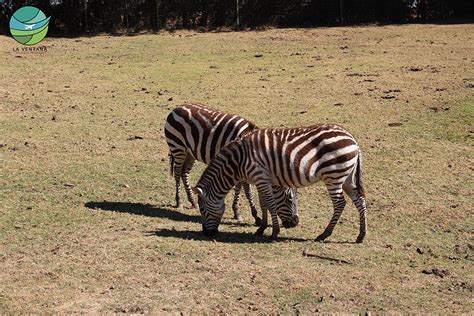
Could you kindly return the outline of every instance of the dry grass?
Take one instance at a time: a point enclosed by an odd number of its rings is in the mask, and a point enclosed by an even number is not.
[[[16,45],[11,38],[0,37],[1,57],[0,75],[2,164],[0,226],[0,312],[106,312],[265,313],[398,311],[403,312],[472,312],[473,270],[473,146],[474,27],[470,25],[413,25],[403,26],[286,30],[240,33],[193,33],[45,40],[47,54],[12,52]],[[364,245],[352,244],[358,232],[356,208],[348,206],[329,243],[314,243],[313,238],[322,231],[332,214],[330,200],[321,184],[300,191],[299,205],[302,218],[300,227],[282,231],[282,241],[274,244],[250,234],[255,230],[245,202],[246,225],[236,225],[227,211],[220,235],[214,242],[201,236],[198,211],[186,209],[182,213],[172,209],[174,182],[168,173],[167,149],[163,136],[164,119],[173,106],[193,99],[254,120],[260,126],[298,126],[319,122],[332,122],[344,125],[359,138],[365,158],[365,178],[369,199],[369,234]],[[193,171],[193,183],[203,168],[202,164]],[[303,249],[320,257],[303,257]],[[144,139],[127,140],[136,134]]]

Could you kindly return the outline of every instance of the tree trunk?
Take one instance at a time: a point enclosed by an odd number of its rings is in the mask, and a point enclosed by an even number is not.
[[[86,34],[88,31],[88,0],[84,0],[84,27]]]
[[[239,0],[236,0],[236,25],[237,29],[240,29],[240,19],[239,4]]]
[[[343,9],[343,0],[340,0],[340,24],[342,25],[344,24]]]
[[[156,0],[156,28],[159,32],[160,28],[160,19],[159,12],[160,0]]]

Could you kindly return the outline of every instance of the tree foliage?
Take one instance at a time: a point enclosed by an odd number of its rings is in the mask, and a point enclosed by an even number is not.
[[[18,1],[0,0],[2,11],[0,18],[1,27],[0,32],[6,33],[9,17],[14,10],[25,4],[36,5],[53,18],[49,32],[64,35],[82,33],[134,31],[165,28],[171,30],[179,28],[193,28],[205,30],[227,27],[248,27],[253,28],[267,25],[305,27],[309,26],[374,23],[403,23],[413,21],[427,21],[459,18],[472,20],[474,15],[474,1],[470,0],[301,0],[51,0],[22,0]],[[239,22],[237,26],[237,15]]]

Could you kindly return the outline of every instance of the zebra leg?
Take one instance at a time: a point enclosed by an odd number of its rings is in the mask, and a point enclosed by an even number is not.
[[[187,196],[188,200],[191,204],[192,209],[193,208],[197,208],[193,195],[189,181],[189,175],[192,168],[195,162],[195,159],[189,154],[187,154],[182,169],[182,178]]]
[[[184,160],[185,160],[183,156],[174,156],[174,176],[176,185],[175,198],[176,202],[176,206],[175,207],[180,209],[182,208],[182,204],[180,198],[180,190],[181,174],[183,167]]]
[[[264,231],[268,225],[267,222],[267,211],[269,211],[271,216],[272,222],[272,232],[271,239],[276,240],[280,231],[279,222],[277,214],[277,210],[276,205],[273,194],[272,186],[271,186],[270,182],[266,182],[261,184],[257,184],[257,188],[259,193],[260,202],[262,210],[262,224],[257,230],[256,234],[261,235]],[[258,233],[261,231],[261,234]]]
[[[242,216],[240,215],[238,203],[239,203],[240,196],[240,192],[242,187],[242,183],[238,183],[234,188],[235,191],[234,196],[232,207],[232,208],[234,215],[234,220],[235,218],[238,222],[242,222]]]
[[[343,187],[344,191],[349,195],[352,201],[356,207],[359,213],[360,226],[359,230],[359,234],[356,240],[356,243],[362,243],[367,232],[366,203],[364,196],[360,192],[356,187],[356,186],[351,183],[345,183]]]
[[[243,185],[244,191],[247,198],[248,199],[251,210],[252,215],[255,220],[255,224],[256,226],[260,226],[262,224],[262,220],[258,215],[258,211],[256,207],[254,202],[253,197],[250,186],[248,183],[245,182],[241,185]]]
[[[254,234],[254,235],[261,236],[263,235],[265,230],[268,226],[268,217],[267,210],[262,207],[262,219],[260,223],[259,227],[257,230]]]
[[[333,230],[339,219],[343,211],[346,204],[345,198],[344,198],[342,190],[342,186],[340,183],[336,185],[332,185],[327,183],[326,185],[332,201],[334,209],[333,215],[328,225],[324,231],[314,241],[323,241],[332,234]]]

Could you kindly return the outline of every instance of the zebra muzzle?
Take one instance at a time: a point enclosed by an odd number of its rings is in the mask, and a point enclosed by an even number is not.
[[[298,215],[294,215],[293,218],[293,222],[291,222],[295,225],[292,227],[294,227],[298,226],[299,222],[299,217]]]
[[[299,217],[298,215],[294,215],[292,218],[292,220],[286,221],[282,221],[282,223],[283,227],[288,228],[292,228],[298,226],[299,222]]]
[[[216,229],[207,229],[203,224],[203,234],[208,237],[213,237],[217,234],[218,230]]]

